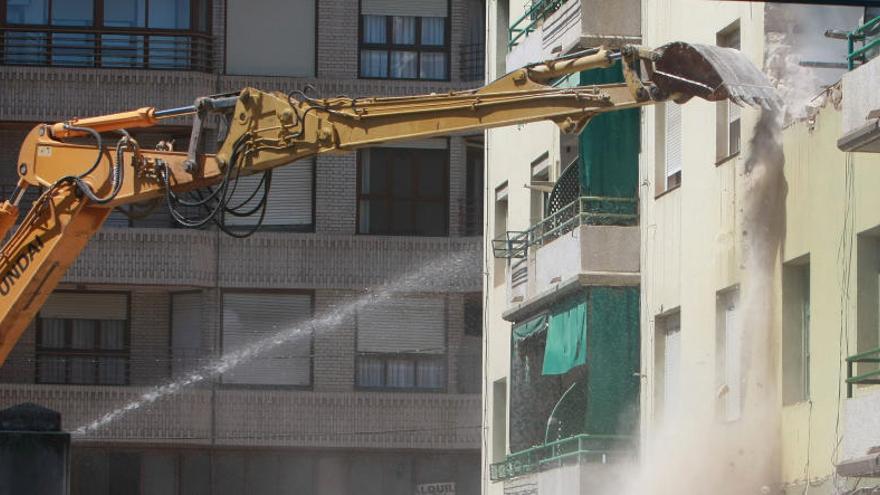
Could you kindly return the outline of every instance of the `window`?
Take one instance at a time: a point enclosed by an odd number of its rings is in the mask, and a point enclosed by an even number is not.
[[[792,404],[809,399],[810,377],[810,353],[809,349],[810,335],[810,274],[809,261],[789,263],[783,266],[783,315],[782,358],[783,404]]]
[[[530,186],[530,224],[534,225],[541,221],[544,217],[546,205],[548,202],[550,193],[552,190],[552,185],[550,185],[550,167],[549,152],[544,152],[535,160],[531,163],[530,170],[531,181]]]
[[[356,384],[362,388],[405,389],[443,389],[446,385],[446,301],[442,298],[399,297],[394,300],[359,309],[357,316],[357,361]]]
[[[447,20],[447,1],[399,3],[376,0],[364,0],[361,5],[360,32],[360,77],[365,78],[442,80],[449,80],[449,24]]]
[[[171,294],[171,338],[172,351],[171,371],[173,377],[191,371],[198,365],[202,355],[202,327],[203,315],[202,292],[195,291]]]
[[[494,234],[493,239],[497,240],[506,239],[507,235],[508,211],[508,183],[506,181],[495,189],[494,214]],[[496,287],[503,284],[506,278],[507,259],[503,258],[495,257],[493,270],[494,276],[494,284]]]
[[[444,236],[448,234],[448,149],[441,149],[374,148],[358,152],[358,234]]]
[[[465,335],[474,336],[482,336],[483,320],[483,301],[480,293],[470,294],[465,295],[464,304],[464,317]]]
[[[72,67],[108,67],[210,70],[211,51],[208,15],[209,10],[208,0],[5,0],[5,18],[0,19],[0,24],[5,34],[1,63],[11,65],[46,65]]]
[[[742,413],[743,379],[742,361],[743,357],[743,334],[737,318],[738,294],[738,289],[732,289],[721,292],[717,297],[716,310],[717,341],[718,345],[719,380],[721,389],[722,409],[721,417],[726,421],[735,421],[739,419]]]
[[[267,230],[279,230],[309,232],[313,231],[313,208],[314,202],[313,185],[315,160],[311,159],[304,159],[290,165],[276,168],[272,170],[270,190],[267,200],[266,211],[262,221],[262,229]],[[230,202],[231,207],[241,206],[241,210],[245,212],[251,211],[259,205],[263,192],[263,173],[238,178]],[[224,224],[231,227],[251,228],[260,222],[261,211],[257,209],[252,215],[244,216],[225,215]]]
[[[312,316],[312,298],[311,294],[271,292],[224,292],[222,297],[223,313],[222,345],[224,353],[234,352],[267,338],[278,336],[283,338],[284,342],[260,354],[258,358],[250,360],[223,374],[222,379],[224,384],[266,385],[271,386],[309,386],[311,381],[312,332],[310,327],[301,323]]]
[[[661,418],[671,418],[675,416],[677,408],[681,401],[680,370],[681,364],[681,337],[680,314],[679,311],[657,318],[656,376],[658,377],[655,387],[658,406],[656,417]]]
[[[51,295],[41,310],[37,322],[36,363],[36,383],[73,384],[124,385],[128,383],[129,345],[128,294],[110,293],[56,292]]]
[[[655,193],[658,195],[681,186],[682,176],[682,137],[681,106],[673,102],[670,101],[657,105],[655,112],[657,124],[656,141],[656,165],[655,180],[656,188]]]
[[[719,162],[739,153],[741,144],[741,111],[738,105],[728,100],[716,102],[716,157]],[[718,33],[716,37],[718,46],[740,50],[740,35],[739,20]]]
[[[483,175],[484,167],[484,151],[482,135],[466,141],[467,146],[466,157],[466,193],[465,216],[465,236],[479,236],[483,234],[483,221],[484,179]]]
[[[880,240],[879,229],[875,228],[868,232],[859,234],[857,238],[857,338],[856,353],[862,353],[876,349],[880,346]],[[861,362],[855,366],[854,374],[865,374],[879,369],[877,363]]]

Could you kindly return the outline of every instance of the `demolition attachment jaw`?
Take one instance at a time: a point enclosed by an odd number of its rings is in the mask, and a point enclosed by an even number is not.
[[[651,79],[661,93],[678,103],[684,103],[694,96],[710,101],[719,101],[727,99],[737,104],[776,110],[782,107],[781,100],[767,77],[746,57],[739,50],[709,45],[673,42],[653,50],[653,72]]]

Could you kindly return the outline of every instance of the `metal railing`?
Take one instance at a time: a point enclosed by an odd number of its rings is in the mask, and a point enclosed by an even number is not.
[[[880,364],[880,348],[876,348],[862,353],[847,357],[846,359],[847,367],[847,397],[852,398],[853,385],[860,384],[880,384],[880,367],[873,369],[854,376],[854,365],[861,363],[869,363]]]
[[[634,452],[633,442],[634,438],[630,436],[614,435],[599,435],[582,434],[550,442],[519,452],[508,455],[504,461],[496,463],[490,465],[490,480],[495,481],[500,481],[560,466],[567,463],[596,462],[604,464],[622,458],[626,457]]]
[[[848,49],[847,62],[848,70],[853,70],[857,61],[862,64],[875,57],[880,51],[877,46],[880,46],[880,16],[877,16],[847,34]],[[856,43],[862,44],[857,50],[855,47]]]
[[[174,70],[212,71],[213,48],[211,34],[178,30],[114,28],[107,27],[99,29],[38,26],[7,26],[0,27],[0,65],[76,67],[128,68]]]
[[[493,255],[497,258],[525,258],[530,246],[541,246],[583,225],[610,225],[627,226],[636,225],[638,221],[638,198],[605,197],[597,196],[583,196],[561,208],[526,231],[508,231],[502,236],[493,240]]]
[[[460,70],[460,79],[467,82],[474,81],[482,81],[485,76],[485,43],[482,41],[471,43],[461,45],[459,62]]]
[[[534,31],[538,22],[543,21],[547,17],[558,9],[566,0],[532,0],[525,13],[512,24],[508,31],[508,45],[510,49],[517,44],[519,39]]]

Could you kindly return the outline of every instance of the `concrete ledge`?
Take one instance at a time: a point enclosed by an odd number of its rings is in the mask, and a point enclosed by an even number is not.
[[[521,321],[547,308],[564,297],[574,293],[582,287],[591,286],[638,286],[640,282],[640,273],[587,272],[566,279],[553,285],[549,288],[522,302],[514,305],[502,313],[502,318],[507,321],[514,322]]]

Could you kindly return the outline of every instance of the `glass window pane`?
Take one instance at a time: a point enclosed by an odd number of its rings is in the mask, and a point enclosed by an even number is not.
[[[446,53],[438,52],[421,52],[420,79],[445,79],[447,71],[447,58]]]
[[[94,358],[90,357],[69,357],[70,369],[70,378],[68,383],[75,384],[90,384],[95,382],[95,373],[96,363]]]
[[[126,358],[116,357],[110,358],[102,357],[97,359],[98,373],[98,383],[109,385],[122,385],[126,384]]]
[[[94,35],[88,34],[66,33],[56,33],[52,35],[52,64],[64,66],[94,66],[95,42]]]
[[[445,18],[435,17],[424,17],[421,21],[421,45],[442,46],[445,44]]]
[[[414,386],[415,364],[412,360],[396,358],[391,358],[387,360],[387,381],[386,386],[396,388],[410,388]]]
[[[436,389],[443,388],[445,380],[445,367],[443,361],[438,359],[423,359],[419,361],[417,369],[417,383],[419,388],[425,388]]]
[[[417,52],[391,51],[391,78],[416,78],[417,74],[418,56]]]
[[[5,63],[12,65],[45,65],[47,61],[48,47],[48,35],[45,33],[31,32],[6,32],[4,46]]]
[[[72,319],[71,348],[76,349],[92,349],[95,347],[98,324],[98,320],[86,320]]]
[[[48,0],[7,0],[7,22],[10,24],[48,24]]]
[[[364,153],[367,160],[364,161],[362,172],[362,194],[387,194],[388,190],[386,178],[389,172],[389,166],[386,155],[379,150],[375,149],[373,150],[365,150]]]
[[[394,16],[392,21],[393,43],[399,45],[411,45],[415,44],[416,18],[409,16]]]
[[[446,236],[446,228],[447,210],[444,204],[439,202],[432,202],[428,203],[425,202],[416,204],[415,227],[419,235],[434,236]]]
[[[104,0],[104,25],[110,27],[145,27],[146,19],[146,0]]]
[[[384,384],[384,364],[381,358],[365,356],[360,356],[357,361],[358,367],[357,374],[358,382],[358,386],[365,387],[382,387]]]
[[[388,53],[385,51],[369,50],[361,50],[361,77],[376,77],[383,78],[388,76],[388,69],[387,65],[388,61]]]
[[[38,359],[38,383],[64,383],[66,380],[65,372],[66,362],[64,357],[56,356],[40,356]]]
[[[52,17],[51,24],[58,26],[91,26],[93,23],[93,15],[94,11],[93,4],[93,0],[67,0],[59,1],[55,0],[52,5]]]
[[[363,42],[366,43],[385,44],[387,41],[387,31],[386,16],[368,15],[363,15]]]
[[[391,227],[391,212],[386,201],[380,199],[378,200],[369,200],[367,209],[361,211],[361,214],[366,218],[366,222],[369,226],[367,230],[360,233],[381,234],[390,233]]]
[[[417,164],[413,159],[413,154],[399,151],[398,160],[395,160],[392,173],[392,195],[396,198],[403,198],[407,199],[415,197],[414,178],[414,171]]]
[[[188,29],[190,26],[190,0],[149,0],[148,23],[150,28],[167,29]]]
[[[424,159],[420,159],[416,164],[418,168],[418,195],[421,197],[443,198],[445,194],[445,182],[444,177],[445,165],[443,162],[443,157],[440,153],[430,152],[431,154],[425,153]]]
[[[415,219],[414,210],[417,203],[407,200],[394,200],[391,205],[392,220],[391,233],[398,234],[414,234],[416,230],[414,223]]]
[[[40,318],[40,339],[39,346],[45,348],[63,348],[65,344],[65,320],[53,318]]]
[[[139,67],[144,65],[144,36],[114,35],[102,35],[101,40],[101,65],[105,67]]]
[[[105,320],[101,322],[101,332],[99,344],[99,348],[103,350],[123,350],[125,347],[125,338],[127,323],[125,320]]]

